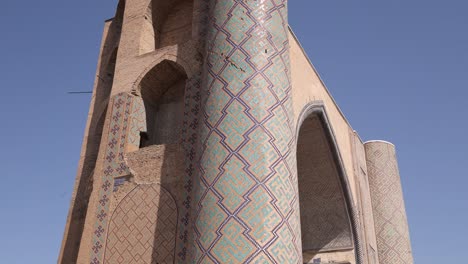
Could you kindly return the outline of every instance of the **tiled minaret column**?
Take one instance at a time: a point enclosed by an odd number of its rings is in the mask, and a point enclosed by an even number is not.
[[[195,214],[195,234],[192,255],[194,263],[302,263],[300,240],[297,187],[297,175],[293,147],[292,117],[287,12],[287,0],[208,0],[210,4],[210,16],[207,27],[206,57],[202,93],[202,106],[203,122],[200,126],[201,145],[199,178],[195,182],[194,196]]]
[[[396,155],[394,144],[382,141],[370,141],[365,144],[369,181],[375,224],[379,262],[381,264],[413,264],[409,231],[402,190]]]

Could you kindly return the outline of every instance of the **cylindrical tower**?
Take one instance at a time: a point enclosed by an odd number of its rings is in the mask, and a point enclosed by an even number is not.
[[[241,0],[210,0],[210,15],[207,26],[206,57],[203,76],[202,99],[202,109],[203,121],[200,125],[200,172],[194,188],[195,221],[194,226],[195,233],[192,253],[193,263],[302,263],[297,190],[297,175],[293,148],[294,136],[292,122],[292,114],[287,13],[287,0],[274,1],[266,0],[249,1]]]
[[[402,190],[395,148],[393,144],[383,141],[368,141],[365,145],[370,190],[376,231],[379,262],[381,264],[413,264],[409,231]]]

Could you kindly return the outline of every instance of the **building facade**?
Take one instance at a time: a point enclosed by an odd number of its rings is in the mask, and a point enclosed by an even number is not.
[[[383,141],[362,142],[334,101],[288,25],[287,0],[121,0],[114,18],[105,23],[96,78],[74,191],[58,263],[124,264],[135,263],[314,263],[413,264],[411,247],[394,145]]]

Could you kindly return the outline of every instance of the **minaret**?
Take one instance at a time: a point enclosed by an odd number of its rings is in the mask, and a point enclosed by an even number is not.
[[[206,59],[203,78],[202,99],[203,122],[200,126],[201,143],[200,168],[199,178],[195,182],[195,234],[193,246],[193,263],[302,263],[299,222],[295,155],[292,150],[294,139],[292,113],[288,34],[287,0],[269,1],[210,0],[210,16],[207,25]]]
[[[367,163],[369,179],[369,184],[376,230],[377,247],[380,264],[413,264],[413,260],[407,218],[396,155],[395,146],[389,142],[383,141],[368,141],[365,145]]]

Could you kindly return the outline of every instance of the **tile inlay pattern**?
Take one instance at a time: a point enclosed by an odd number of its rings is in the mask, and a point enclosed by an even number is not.
[[[105,263],[114,264],[174,263],[174,254],[177,214],[176,203],[169,193],[158,184],[139,185],[122,200],[114,211],[110,222],[105,254]]]
[[[292,116],[287,11],[287,0],[210,0],[210,15],[207,27],[207,48],[202,93],[202,106],[203,122],[200,126],[201,145],[200,172],[195,188],[195,205],[193,263],[302,263],[300,236],[297,181],[297,171],[295,163],[294,138]]]
[[[376,233],[378,255],[380,264],[413,264],[408,224],[406,215],[400,178],[396,156],[395,148],[391,143],[376,141],[365,143],[366,156],[369,178],[369,184],[372,202]]]
[[[110,119],[108,122],[108,129],[107,142],[102,171],[99,175],[103,176],[98,180],[100,184],[96,212],[91,254],[91,264],[101,264],[105,247],[105,240],[109,223],[110,205],[115,178],[129,176],[131,173],[124,160],[125,150],[128,144],[133,144],[139,141],[139,135],[132,135],[131,131],[138,131],[132,127],[141,125],[136,124],[141,118],[141,100],[134,100],[135,97],[126,93],[121,93],[114,96],[111,102]]]

